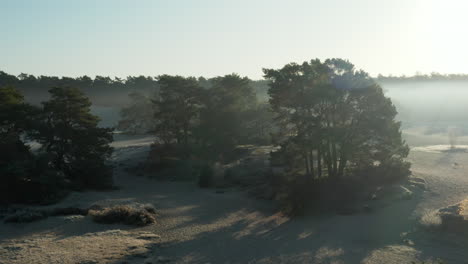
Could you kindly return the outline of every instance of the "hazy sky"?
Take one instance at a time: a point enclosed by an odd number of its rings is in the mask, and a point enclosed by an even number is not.
[[[319,0],[315,1],[273,0],[185,0],[148,1],[140,0],[0,0],[0,69],[14,75],[23,72],[38,75],[78,76],[83,75],[106,75],[122,77],[139,74],[155,76],[163,73],[211,77],[234,72],[257,79],[262,77],[262,68],[279,67],[290,62],[301,62],[314,58],[340,57],[348,59],[357,66],[375,75],[379,73],[396,75],[405,74],[411,75],[417,72],[468,73],[468,1],[460,0]]]

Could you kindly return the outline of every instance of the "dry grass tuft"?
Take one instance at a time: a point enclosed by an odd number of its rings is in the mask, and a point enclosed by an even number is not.
[[[429,228],[436,228],[442,225],[442,219],[438,211],[426,211],[421,217],[420,222],[424,227]]]
[[[465,200],[460,203],[459,210],[459,215],[464,216],[462,217],[467,218],[468,216],[468,199]]]
[[[156,223],[155,212],[154,208],[150,207],[145,207],[141,209],[137,209],[129,206],[124,205],[120,205],[100,210],[90,210],[89,214],[95,222],[99,223],[108,224],[113,224],[120,223],[128,225],[144,226]]]

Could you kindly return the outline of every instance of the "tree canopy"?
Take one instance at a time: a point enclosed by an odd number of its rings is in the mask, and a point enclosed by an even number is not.
[[[53,154],[54,164],[56,169],[64,172],[76,187],[87,187],[100,188],[107,187],[112,185],[112,169],[104,163],[110,156],[113,150],[109,145],[112,141],[112,130],[108,128],[101,128],[97,127],[99,118],[90,113],[91,102],[81,91],[76,88],[67,88],[57,87],[50,89],[51,99],[43,104],[43,113],[45,122],[41,128],[39,135],[39,141],[47,152]]]
[[[286,180],[298,183],[303,189],[306,185],[327,181],[339,182],[351,177],[361,179],[363,184],[390,182],[409,176],[409,164],[404,160],[410,151],[401,136],[400,123],[395,120],[397,112],[390,99],[385,97],[381,87],[372,80],[367,73],[355,70],[354,65],[347,61],[339,59],[329,59],[323,62],[317,59],[301,64],[290,63],[279,69],[264,69],[265,76],[270,82],[269,94],[271,107],[277,115],[276,120],[279,130],[275,137],[275,142],[281,149],[273,154],[273,162],[287,169]],[[294,189],[287,191],[291,194],[298,191]]]
[[[100,188],[107,188],[112,186],[112,168],[106,163],[112,152],[110,145],[112,139],[111,129],[96,127],[99,119],[90,113],[90,101],[77,88],[67,88],[59,87],[50,89],[51,99],[43,103],[43,107],[36,107],[24,102],[24,98],[18,90],[10,87],[2,87],[0,91],[0,153],[0,203],[7,202],[40,203],[56,201],[71,189]],[[30,145],[38,145],[42,146],[32,151]]]
[[[304,169],[306,174],[312,178],[321,177],[342,177],[346,172],[374,166],[384,166],[395,161],[402,162],[408,153],[408,149],[401,137],[400,123],[395,120],[396,110],[390,99],[385,97],[381,88],[364,71],[356,71],[350,62],[338,59],[330,59],[323,62],[315,60],[301,64],[289,64],[278,70],[270,69],[264,69],[265,76],[270,82],[270,104],[278,116],[277,121],[281,129],[276,139],[286,152],[290,149],[294,149],[296,154],[289,157],[296,157],[288,164],[291,169]]]

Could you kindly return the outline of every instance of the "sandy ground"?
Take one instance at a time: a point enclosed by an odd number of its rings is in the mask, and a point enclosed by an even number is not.
[[[439,208],[460,201],[468,192],[468,153],[436,151],[424,148],[425,144],[444,144],[439,140],[419,138],[419,149],[412,149],[409,159],[413,162],[413,175],[427,180],[427,190],[410,200],[397,200],[372,212],[349,215],[308,216],[291,220],[276,212],[272,202],[252,199],[244,192],[234,190],[218,193],[214,190],[201,190],[192,183],[164,183],[129,175],[121,168],[127,164],[134,164],[144,159],[152,137],[128,137],[118,136],[114,145],[116,149],[114,156],[115,164],[121,164],[115,168],[116,183],[122,188],[118,191],[74,193],[54,207],[124,204],[153,204],[158,211],[158,224],[140,228],[117,225],[94,224],[88,217],[54,217],[28,224],[0,224],[0,263],[188,263],[411,263],[415,261],[429,261],[441,258],[447,263],[468,263],[468,243],[455,234],[441,234],[423,229],[418,223],[420,215],[426,211]]]

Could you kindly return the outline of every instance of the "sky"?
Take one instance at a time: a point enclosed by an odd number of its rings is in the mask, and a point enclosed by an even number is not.
[[[459,0],[231,0],[80,0],[0,0],[0,70],[15,75],[22,73],[74,77],[85,75],[93,76],[98,75],[124,77],[131,75],[142,75],[155,76],[162,74],[211,77],[234,73],[260,80],[263,76],[262,68],[279,68],[290,62],[300,63],[311,59],[344,58],[374,76],[380,73],[386,75],[412,75],[417,72],[468,73],[468,1]]]

